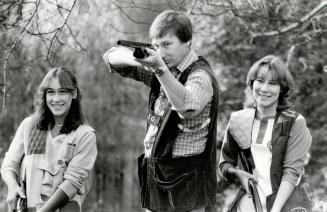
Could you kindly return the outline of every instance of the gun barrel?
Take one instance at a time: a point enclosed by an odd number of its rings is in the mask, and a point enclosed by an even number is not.
[[[152,46],[151,44],[139,42],[134,41],[122,40],[118,40],[117,43],[117,45],[119,45],[135,48],[151,48]]]
[[[151,44],[138,42],[135,41],[119,40],[117,41],[117,45],[120,45],[132,48],[134,48],[133,56],[136,58],[141,59],[143,59],[149,56],[148,51],[147,53],[146,48],[153,48]]]

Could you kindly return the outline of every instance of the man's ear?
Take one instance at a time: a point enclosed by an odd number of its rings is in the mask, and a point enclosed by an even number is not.
[[[72,92],[72,98],[75,99],[77,98],[77,90],[75,88]]]
[[[188,47],[191,48],[192,41],[191,38],[188,42],[187,40]]]

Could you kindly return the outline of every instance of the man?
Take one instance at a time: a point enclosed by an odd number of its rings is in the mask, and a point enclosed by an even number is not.
[[[151,88],[149,101],[147,133],[144,140],[145,152],[139,158],[139,178],[141,186],[141,196],[142,206],[149,211],[184,211],[201,212],[214,210],[217,183],[216,178],[216,128],[218,109],[218,101],[219,95],[217,82],[208,63],[202,57],[198,57],[191,48],[192,34],[192,25],[190,19],[183,13],[171,10],[167,10],[157,16],[151,26],[149,32],[154,50],[147,48],[148,57],[144,59],[137,59],[132,56],[132,50],[124,47],[114,47],[104,54],[104,59],[108,66],[110,72],[116,72],[122,76],[141,81]]]

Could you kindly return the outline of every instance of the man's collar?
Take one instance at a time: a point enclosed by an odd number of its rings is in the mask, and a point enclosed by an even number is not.
[[[194,51],[192,50],[189,51],[189,52],[182,60],[176,68],[181,72],[182,72],[190,65],[195,61],[199,58],[198,57]]]

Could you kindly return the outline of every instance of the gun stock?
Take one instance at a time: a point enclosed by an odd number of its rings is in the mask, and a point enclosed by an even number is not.
[[[262,204],[261,203],[259,194],[257,188],[256,184],[257,184],[254,180],[250,179],[248,183],[249,188],[253,199],[253,201],[255,208],[256,212],[263,212]]]
[[[153,50],[153,46],[151,44],[138,42],[134,41],[122,40],[118,40],[117,43],[117,45],[125,46],[130,48],[134,48],[135,49],[133,53],[134,58],[143,59],[149,56],[148,51],[147,53],[146,48],[152,48]]]

